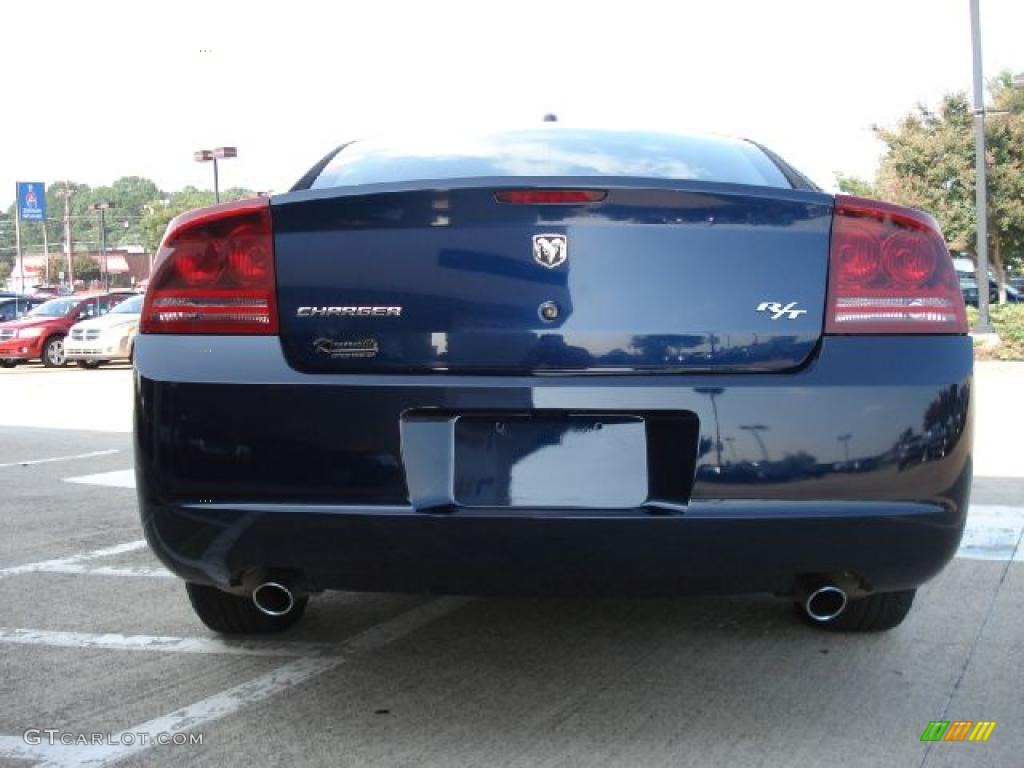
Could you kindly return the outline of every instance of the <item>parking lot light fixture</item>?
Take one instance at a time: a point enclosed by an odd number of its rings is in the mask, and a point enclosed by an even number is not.
[[[198,162],[213,162],[215,202],[220,203],[219,192],[219,179],[218,160],[237,157],[237,147],[218,147],[211,150],[198,150],[193,153],[194,160]]]
[[[109,291],[110,286],[109,271],[108,267],[106,243],[105,211],[116,206],[111,201],[102,201],[90,205],[91,209],[99,212],[100,218],[100,227],[102,268],[104,283],[104,290]]]

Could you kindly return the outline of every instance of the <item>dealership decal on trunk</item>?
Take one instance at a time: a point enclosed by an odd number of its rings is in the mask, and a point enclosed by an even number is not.
[[[778,302],[763,302],[758,305],[756,311],[761,312],[772,312],[770,319],[775,320],[785,317],[791,320],[796,319],[802,314],[806,314],[808,310],[802,309],[796,309],[798,302],[794,301],[784,305]]]
[[[379,346],[376,339],[370,338],[355,340],[339,340],[320,338],[314,342],[313,347],[315,352],[334,358],[370,358],[376,356],[379,350]]]
[[[533,236],[533,258],[535,262],[547,268],[552,269],[567,261],[567,236],[559,234],[538,234]]]

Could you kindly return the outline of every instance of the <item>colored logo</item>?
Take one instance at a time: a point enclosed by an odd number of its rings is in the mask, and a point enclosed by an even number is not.
[[[16,187],[18,202],[18,215],[22,221],[43,221],[46,215],[45,194],[45,184],[41,182],[17,182]]]
[[[920,740],[924,742],[953,741],[970,741],[983,742],[988,740],[997,724],[997,721],[931,721],[925,729]]]

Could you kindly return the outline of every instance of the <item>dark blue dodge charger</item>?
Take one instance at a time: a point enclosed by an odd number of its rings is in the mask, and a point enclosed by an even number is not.
[[[550,126],[476,136],[352,142],[326,156],[286,194],[193,210],[172,221],[160,248],[135,347],[135,457],[142,522],[150,547],[185,584],[199,619],[220,632],[267,632],[291,626],[302,614],[311,594],[330,589],[419,592],[646,595],[763,592],[792,599],[810,623],[841,630],[887,630],[906,617],[917,587],[938,573],[956,552],[964,526],[971,480],[972,348],[956,274],[935,221],[924,213],[872,200],[825,194],[775,154],[749,141],[655,133],[575,130]]]

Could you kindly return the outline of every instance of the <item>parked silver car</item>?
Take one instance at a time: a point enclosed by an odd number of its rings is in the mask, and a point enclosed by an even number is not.
[[[132,359],[134,341],[142,308],[143,296],[139,295],[127,299],[116,306],[107,314],[80,322],[73,326],[64,342],[64,349],[68,360],[77,362],[80,367],[95,368],[104,363],[119,359]]]

